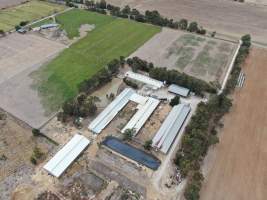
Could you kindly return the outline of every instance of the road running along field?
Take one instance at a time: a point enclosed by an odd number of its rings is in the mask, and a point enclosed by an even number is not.
[[[175,69],[208,82],[215,82],[222,83],[223,80],[236,48],[237,44],[230,42],[197,35],[167,28],[163,28],[161,32],[157,34],[129,57],[136,56],[153,63],[159,67],[166,67],[170,69]]]
[[[267,191],[266,187],[267,181],[267,106],[267,84],[266,80],[267,74],[267,50],[252,48],[251,52],[247,60],[243,69],[246,76],[243,88],[237,89],[233,96],[234,100],[232,109],[229,114],[225,116],[224,127],[220,136],[220,142],[216,145],[214,150],[211,150],[205,160],[207,167],[205,174],[207,174],[205,180],[201,193],[201,200],[241,200],[265,200],[267,196]]]
[[[195,21],[205,28],[238,39],[245,34],[249,34],[253,35],[253,40],[267,45],[267,41],[266,37],[267,33],[267,7],[263,5],[256,5],[244,3],[240,3],[236,1],[228,0],[158,0],[106,0],[109,3],[120,6],[129,5],[132,7],[144,12],[147,10],[157,10],[164,16],[178,20],[184,18],[190,21]]]
[[[54,4],[43,1],[39,1],[33,0],[35,1],[30,1],[26,3],[12,7],[6,9],[0,10],[0,29],[5,31],[9,31],[13,29],[17,24],[18,26],[20,22],[24,21],[28,21],[30,22],[50,15],[60,11],[63,11],[66,7],[62,5]]]
[[[160,27],[139,23],[125,19],[116,18],[83,10],[74,9],[58,16],[57,15],[58,22],[62,23],[70,38],[71,37],[77,36],[79,27],[84,24],[95,25],[95,29],[90,32],[82,39],[72,45],[52,61],[33,74],[38,82],[35,86],[43,100],[43,104],[47,110],[52,112],[58,109],[65,100],[74,97],[78,91],[78,84],[93,75],[107,64],[110,60],[123,56],[127,57],[139,47],[141,46],[156,33],[160,32]]]

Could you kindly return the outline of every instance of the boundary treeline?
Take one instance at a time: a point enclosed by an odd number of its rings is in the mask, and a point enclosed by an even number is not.
[[[117,6],[110,4],[109,4],[104,0],[97,1],[91,0],[71,0],[66,0],[66,5],[73,7],[78,7],[72,2],[76,2],[83,3],[87,8],[87,10],[100,13],[103,14],[107,14],[109,13],[110,15],[122,18],[126,18],[137,21],[138,22],[144,23],[148,23],[159,26],[163,27],[167,27],[175,29],[178,29],[195,33],[205,35],[207,31],[201,26],[199,26],[197,22],[193,21],[194,22],[190,22],[186,19],[182,19],[178,21],[175,21],[166,17],[164,17],[156,10],[149,11],[148,9],[143,15],[138,9],[133,8],[135,9],[130,8],[130,6],[126,5],[125,7],[121,8]]]
[[[207,103],[200,102],[198,106],[196,112],[187,126],[185,132],[182,139],[181,146],[176,155],[174,162],[180,170],[182,176],[187,178],[188,180],[184,194],[185,200],[198,200],[200,197],[199,193],[204,179],[202,174],[200,170],[202,162],[208,151],[209,146],[215,144],[220,141],[217,136],[217,128],[223,125],[220,121],[224,115],[229,111],[232,105],[231,100],[227,96],[234,90],[239,73],[241,69],[241,66],[249,53],[249,51],[251,44],[251,40],[250,35],[246,35],[241,38],[242,42],[241,48],[239,50],[231,76],[227,83],[227,87],[221,94],[212,96]]]
[[[197,95],[200,96],[204,96],[204,92],[212,93],[216,93],[216,88],[210,84],[204,81],[188,75],[184,73],[181,73],[175,70],[167,70],[166,68],[154,67],[153,63],[150,63],[137,57],[127,59],[127,64],[131,67],[133,71],[137,71],[140,70],[149,73],[150,77],[158,80],[163,81],[168,84],[177,84],[181,86],[185,87],[189,89]]]

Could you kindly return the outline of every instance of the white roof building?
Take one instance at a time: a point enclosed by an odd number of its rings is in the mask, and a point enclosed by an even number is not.
[[[98,116],[92,121],[88,127],[88,129],[92,131],[93,133],[98,134],[105,128],[126,104],[130,101],[132,101],[138,104],[137,107],[138,110],[123,129],[122,128],[122,132],[123,134],[126,129],[135,129],[137,135],[138,132],[142,127],[153,112],[156,108],[160,102],[159,100],[149,97],[145,97],[136,93],[133,89],[129,88],[127,88],[117,96]]]
[[[144,83],[148,85],[153,89],[158,89],[164,86],[163,82],[157,80],[141,74],[135,73],[131,71],[129,71],[125,73],[125,77],[127,77],[134,80]]]
[[[81,135],[77,134],[61,149],[61,150],[57,152],[53,158],[43,167],[46,170],[51,174],[56,177],[59,177],[80,154],[90,143],[90,141],[85,137]]]
[[[90,129],[93,133],[98,134],[108,125],[117,114],[128,102],[130,98],[135,92],[134,90],[130,88],[127,88],[121,92],[102,112],[91,122],[88,128]]]
[[[179,95],[183,97],[187,97],[189,94],[190,90],[186,88],[179,86],[175,84],[171,84],[168,88],[168,91],[175,94]]]
[[[173,108],[167,117],[158,131],[154,137],[152,141],[152,146],[159,149],[161,151],[166,154],[167,153],[180,130],[189,113],[191,109],[189,105],[185,104],[179,104],[173,107]]]
[[[135,134],[134,137],[136,135],[154,111],[156,109],[160,102],[159,100],[149,97],[145,103],[145,104],[137,106],[138,110],[135,114],[121,131],[123,133],[128,129],[133,129],[135,130]]]

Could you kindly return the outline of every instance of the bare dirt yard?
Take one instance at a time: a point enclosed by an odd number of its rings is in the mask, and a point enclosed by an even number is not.
[[[267,30],[267,7],[259,4],[255,5],[226,0],[197,0],[199,1],[191,0],[108,0],[108,2],[119,6],[128,5],[141,11],[152,10],[154,9],[159,11],[163,15],[172,18],[176,20],[183,18],[187,19],[191,21],[196,21],[204,27],[212,31],[215,30],[220,33],[233,36],[237,38],[244,34],[249,33],[253,35],[253,41],[256,41],[267,44],[267,38],[266,40]]]
[[[267,50],[253,48],[243,68],[246,78],[243,88],[237,90],[233,96],[234,100],[232,109],[225,119],[224,126],[221,133],[219,143],[213,150],[212,148],[204,162],[208,165],[205,173],[206,177],[201,193],[201,200],[241,200],[265,200],[267,196],[267,191],[266,187],[267,183],[267,108],[267,84],[266,80],[267,74]]]
[[[183,32],[166,28],[163,28],[161,32],[157,34],[136,51],[130,57],[136,56],[153,63],[159,67],[166,67],[171,69],[175,69],[208,82],[217,82],[222,83],[224,77],[232,58],[237,45],[234,43],[193,34]]]
[[[27,1],[28,0],[1,0],[0,3],[0,9],[6,8],[12,6],[14,6]]]
[[[31,34],[22,35],[17,33],[12,33],[3,38],[0,39],[0,107],[33,127],[38,128],[52,116],[52,114],[47,114],[42,106],[41,101],[36,90],[31,87],[33,80],[30,74],[56,55],[65,48],[65,45]]]
[[[31,176],[34,172],[35,165],[31,164],[30,159],[33,154],[34,147],[38,147],[45,155],[50,150],[55,147],[44,138],[34,137],[33,136],[30,128],[21,123],[17,121],[9,115],[4,115],[4,117],[0,117],[0,195],[0,200],[5,200],[10,199],[12,193],[18,185],[23,184],[32,184]],[[1,111],[1,116],[3,116]]]

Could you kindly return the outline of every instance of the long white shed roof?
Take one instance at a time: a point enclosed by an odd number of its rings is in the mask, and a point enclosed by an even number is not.
[[[133,71],[129,71],[125,73],[125,77],[128,77],[137,81],[142,82],[150,86],[152,86],[153,89],[158,89],[164,86],[163,82],[159,81],[144,75],[132,72]]]
[[[137,135],[137,134],[142,127],[153,112],[156,108],[160,102],[159,100],[149,97],[145,104],[143,105],[138,106],[138,110],[139,109],[126,125],[122,130],[122,134],[123,133],[128,129],[134,129],[135,131],[135,135]]]
[[[173,107],[173,108],[163,123],[159,130],[154,137],[152,141],[152,145],[157,148],[161,151],[166,154],[170,148],[176,136],[179,132],[181,128],[191,109],[189,105],[185,104],[179,104]]]
[[[51,174],[56,177],[59,177],[69,166],[79,155],[90,143],[90,141],[85,137],[81,135],[77,134],[60,150],[60,151],[56,153],[54,157],[43,167],[45,169]]]
[[[185,97],[187,97],[189,94],[190,90],[186,88],[179,86],[175,84],[171,84],[168,88],[168,91],[179,95]]]
[[[130,88],[127,88],[122,92],[98,115],[90,124],[88,128],[93,132],[97,134],[99,134],[111,121],[117,114],[128,102],[130,98],[135,92],[134,90]]]

